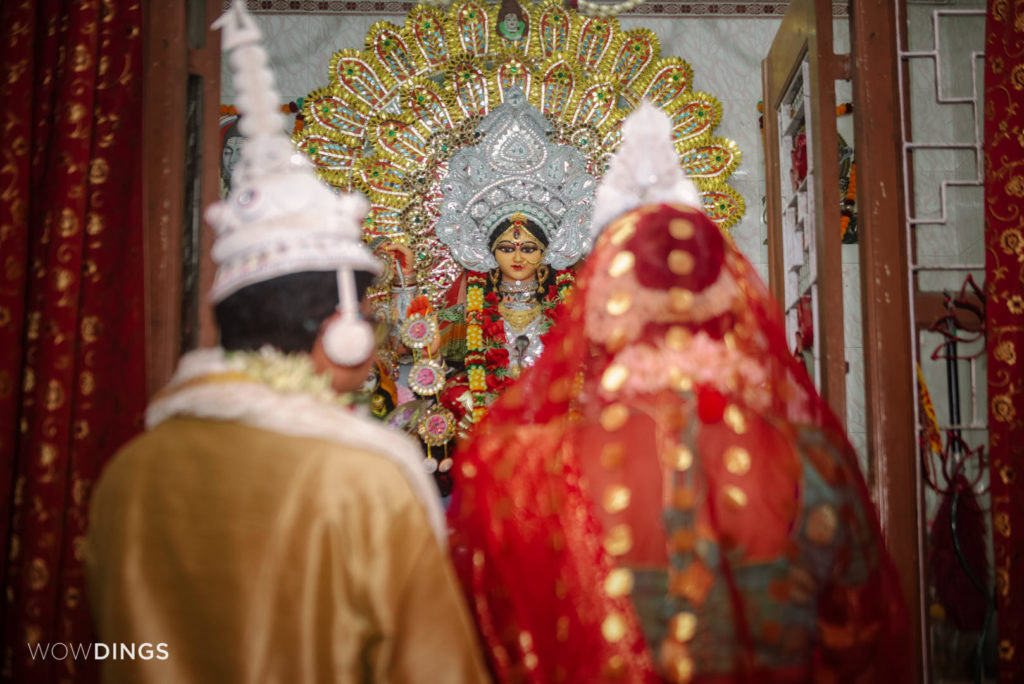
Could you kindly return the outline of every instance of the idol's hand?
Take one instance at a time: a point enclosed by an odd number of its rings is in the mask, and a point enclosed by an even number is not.
[[[430,357],[433,357],[437,355],[441,347],[442,342],[441,339],[441,333],[435,335],[433,340],[429,344],[426,349]]]
[[[380,247],[379,251],[387,255],[388,258],[397,261],[401,270],[402,274],[408,276],[414,273],[414,259],[413,252],[408,246],[392,242],[388,242]]]

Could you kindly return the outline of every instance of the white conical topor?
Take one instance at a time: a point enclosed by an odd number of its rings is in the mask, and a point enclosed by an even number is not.
[[[683,204],[701,209],[703,205],[696,185],[686,177],[679,165],[679,158],[674,146],[671,121],[667,115],[645,99],[624,121],[622,129],[622,141],[611,160],[609,166],[596,191],[591,222],[591,236],[595,240],[605,226],[618,216],[636,207],[667,202]]]
[[[345,365],[357,365],[372,352],[372,331],[359,317],[353,270],[380,273],[380,265],[362,241],[361,225],[370,205],[358,194],[338,194],[318,179],[308,158],[294,147],[284,132],[285,120],[279,109],[279,99],[258,28],[245,8],[244,0],[234,0],[232,6],[212,26],[222,29],[222,49],[229,54],[239,114],[239,131],[246,137],[239,162],[233,173],[230,196],[209,206],[204,215],[217,232],[212,252],[217,269],[210,297],[216,303],[251,284],[293,273],[309,271],[338,271],[340,316],[329,328],[325,348],[332,359]]]

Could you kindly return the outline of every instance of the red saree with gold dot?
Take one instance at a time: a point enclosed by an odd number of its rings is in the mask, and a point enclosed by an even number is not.
[[[895,681],[910,657],[905,608],[853,450],[841,427],[787,347],[781,313],[748,262],[704,215],[687,207],[657,204],[620,216],[601,235],[541,360],[501,396],[461,453],[450,517],[453,555],[497,680],[530,682],[667,681],[734,682]]]

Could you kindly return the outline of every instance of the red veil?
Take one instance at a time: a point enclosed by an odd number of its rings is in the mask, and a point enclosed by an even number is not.
[[[453,556],[498,680],[538,682],[657,681],[896,681],[908,658],[905,609],[853,451],[841,427],[787,348],[781,314],[750,265],[703,214],[690,208],[663,204],[638,209],[616,219],[599,239],[540,361],[500,397],[461,454],[451,515]]]

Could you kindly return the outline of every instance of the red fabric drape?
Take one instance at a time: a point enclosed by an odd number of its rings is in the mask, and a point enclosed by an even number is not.
[[[886,553],[854,452],[839,423],[788,348],[783,316],[755,271],[706,216],[688,207],[650,204],[616,218],[597,241],[540,359],[500,396],[460,452],[449,519],[454,560],[498,682],[802,682],[905,681],[907,620],[895,570]]]
[[[999,673],[1001,682],[1024,682],[1024,106],[1024,3],[1019,0],[988,0],[985,88],[985,168],[986,312],[992,513],[998,622]]]
[[[8,682],[92,680],[96,670],[87,660],[32,658],[27,644],[90,643],[93,638],[81,571],[81,552],[91,486],[107,458],[140,428],[145,401],[141,200],[141,6],[133,0],[25,0],[0,4],[0,251],[0,537],[4,544],[3,660],[0,675]]]

